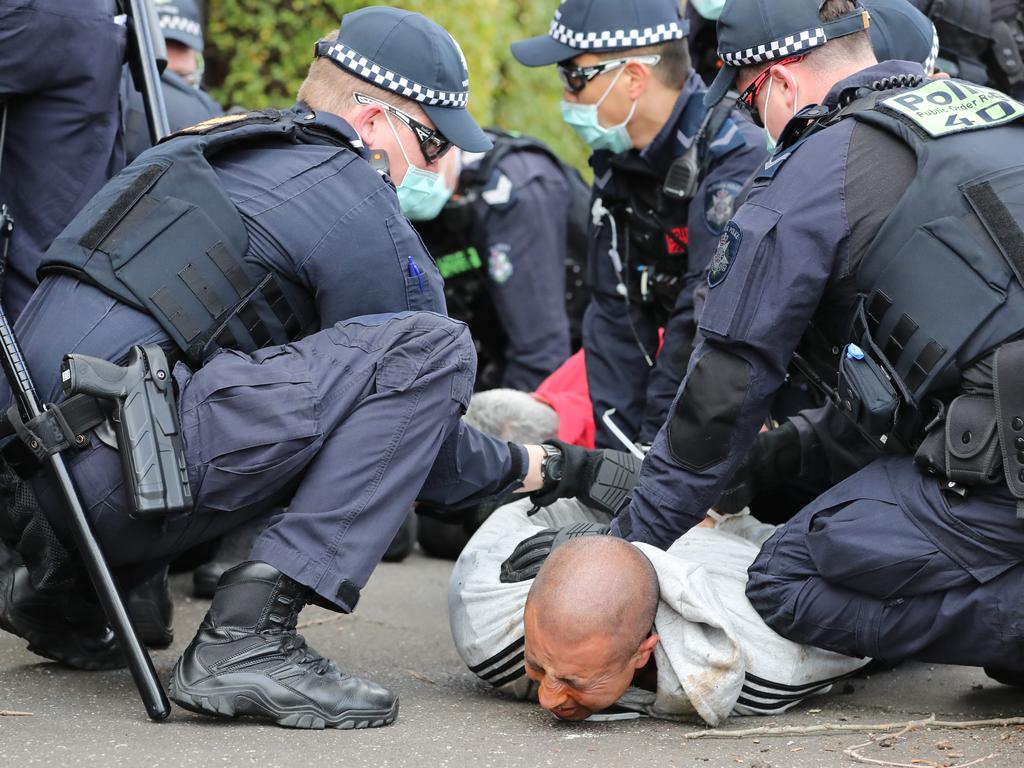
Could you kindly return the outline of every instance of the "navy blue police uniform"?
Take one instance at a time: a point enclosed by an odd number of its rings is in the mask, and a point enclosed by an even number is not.
[[[168,66],[161,75],[161,83],[170,131],[174,132],[223,114],[223,110],[200,85],[201,69],[185,78]],[[166,41],[183,45],[201,55],[205,47],[198,7],[192,0],[171,0],[156,5],[157,17],[161,31]],[[122,80],[122,96],[124,107],[124,135],[126,162],[130,163],[151,144],[142,96],[135,88],[127,67]]]
[[[1024,97],[1024,8],[1018,0],[908,0],[934,21],[938,33],[936,43],[940,69],[954,76],[998,88],[1019,99]]]
[[[1019,166],[1006,167],[1024,141],[1024,105],[960,81],[922,82],[920,65],[892,61],[867,68],[837,83],[822,102],[797,114],[721,238],[710,266],[708,298],[699,324],[703,339],[665,425],[645,461],[630,503],[612,525],[613,533],[664,547],[703,518],[748,453],[792,361],[833,395],[833,403],[793,419],[800,442],[801,474],[821,483],[836,483],[772,536],[751,569],[747,595],[769,626],[790,639],[851,655],[1023,668],[1018,592],[1024,576],[1024,527],[1013,511],[1021,509],[1024,417],[1017,416],[1021,360],[1017,338],[1024,332],[1022,266],[1007,246],[1020,232]],[[710,97],[719,98],[740,66],[769,62],[866,28],[863,11],[821,24],[814,10],[787,8],[766,29],[752,28],[750,10],[731,2],[718,25],[727,69]],[[851,418],[838,429],[837,410]],[[800,38],[796,51],[783,43]]]
[[[572,354],[574,325],[578,342],[579,318],[569,314],[579,303],[585,249],[584,242],[587,211],[587,188],[577,172],[561,163],[548,147],[529,137],[488,131],[495,146],[487,155],[466,156],[455,194],[436,219],[414,223],[437,261],[444,282],[449,314],[468,323],[478,352],[477,389],[504,387],[530,392]]]
[[[285,113],[273,110],[214,119],[159,143],[105,187],[57,239],[42,265],[43,282],[16,326],[43,401],[60,402],[59,362],[72,351],[116,362],[135,344],[160,344],[179,361],[173,370],[195,509],[190,515],[157,523],[128,516],[117,452],[97,438],[68,461],[98,536],[114,566],[153,568],[184,550],[290,501],[287,511],[274,516],[255,544],[252,558],[265,561],[346,611],[354,607],[361,588],[420,492],[438,504],[498,496],[519,483],[525,470],[525,450],[483,436],[457,421],[472,391],[474,359],[466,327],[446,317],[442,280],[415,230],[401,213],[393,185],[368,162],[369,152],[342,117],[298,105]],[[369,9],[345,16],[338,41],[321,47],[321,53],[359,75],[357,50],[399,23],[413,36],[440,29],[419,15],[388,9]],[[485,151],[490,143],[465,110],[465,65],[453,44],[446,60],[451,103],[433,106],[427,93],[407,92],[432,114],[443,111],[448,136],[470,151]],[[31,479],[43,509],[60,533],[60,501],[46,476]],[[381,68],[404,53],[378,52]]]
[[[0,203],[6,204],[15,222],[3,282],[3,306],[12,321],[17,318],[37,284],[36,272],[44,253],[58,233],[87,202],[125,163],[120,131],[119,81],[125,54],[126,37],[124,22],[116,23],[117,0],[40,0],[30,3],[13,0],[1,0],[0,11],[5,21],[0,33],[4,54],[0,63],[0,100],[6,103],[6,130],[0,165]]]
[[[691,72],[664,127],[646,148],[615,153],[602,149],[594,152],[590,161],[594,173],[588,258],[588,283],[592,298],[584,316],[583,337],[588,382],[596,423],[596,443],[600,446],[622,447],[601,419],[607,410],[615,409],[615,422],[629,439],[651,442],[662,422],[687,365],[695,333],[693,292],[744,184],[766,155],[763,138],[749,120],[725,106],[710,116],[703,104],[704,84],[697,72]],[[528,67],[552,64],[586,53],[616,51],[627,57],[635,49],[686,38],[689,26],[676,3],[652,0],[623,9],[619,3],[596,0],[566,0],[556,12],[549,34],[513,44],[513,54]],[[688,154],[699,175],[699,186],[683,195],[665,192],[674,164]]]

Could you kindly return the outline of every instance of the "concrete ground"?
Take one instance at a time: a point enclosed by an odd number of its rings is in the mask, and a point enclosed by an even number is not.
[[[527,766],[688,766],[770,768],[856,765],[843,749],[868,741],[867,734],[755,736],[718,740],[684,738],[703,727],[648,720],[587,724],[560,723],[534,705],[498,698],[464,668],[453,648],[448,629],[445,592],[451,564],[415,554],[402,564],[382,565],[369,583],[355,616],[341,616],[310,607],[299,617],[309,642],[349,671],[370,677],[401,692],[401,713],[395,726],[367,731],[294,731],[249,721],[227,722],[206,718],[176,708],[169,720],[158,725],[147,721],[127,672],[83,673],[63,669],[27,653],[20,638],[0,633],[0,768],[38,766],[307,766]],[[936,715],[951,721],[1024,715],[1024,693],[998,685],[976,669],[907,665],[895,671],[853,681],[779,718],[735,718],[727,728],[784,725],[895,723]],[[922,729],[861,749],[862,756],[885,765],[1018,767],[1024,764],[1024,727],[971,730]],[[172,579],[177,602],[176,641],[170,650],[155,653],[155,663],[164,678],[204,614],[206,602],[190,598],[188,575]]]

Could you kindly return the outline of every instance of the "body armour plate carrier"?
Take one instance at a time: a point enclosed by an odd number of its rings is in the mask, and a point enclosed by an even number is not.
[[[154,317],[192,366],[200,366],[217,348],[247,351],[292,341],[317,327],[311,295],[295,282],[244,260],[249,238],[240,214],[225,191],[209,160],[224,149],[252,142],[312,143],[348,146],[344,136],[302,123],[310,117],[301,113],[269,110],[224,118],[216,118],[173,135],[147,152],[105,186],[70,223],[46,253],[38,276],[58,273],[70,274],[97,287],[121,301]]]
[[[963,372],[1004,344],[1024,334],[1024,121],[1024,108],[996,91],[955,80],[940,80],[918,87],[863,96],[840,114],[884,130],[899,138],[915,152],[918,172],[857,265],[855,278],[858,297],[849,348],[840,354],[838,402],[849,411],[843,389],[874,381],[875,406],[884,404],[886,385],[894,392],[892,416],[874,420],[874,430],[853,414],[864,430],[885,443],[885,433],[896,434],[905,445],[919,442],[930,419],[942,413],[926,412],[924,405],[948,404],[961,390]],[[857,368],[863,363],[879,367],[875,374]]]

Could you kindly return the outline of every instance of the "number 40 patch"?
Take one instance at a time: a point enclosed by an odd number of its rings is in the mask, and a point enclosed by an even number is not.
[[[909,118],[933,137],[1005,124],[1024,116],[1024,105],[997,90],[957,80],[942,79],[932,81],[916,89],[881,101],[880,105]]]

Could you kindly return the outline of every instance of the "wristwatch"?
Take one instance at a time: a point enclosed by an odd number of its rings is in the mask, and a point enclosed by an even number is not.
[[[564,471],[564,457],[562,451],[556,446],[548,444],[542,444],[541,447],[544,452],[544,457],[541,462],[540,469],[543,486],[543,490],[547,491],[555,486],[563,479]]]

